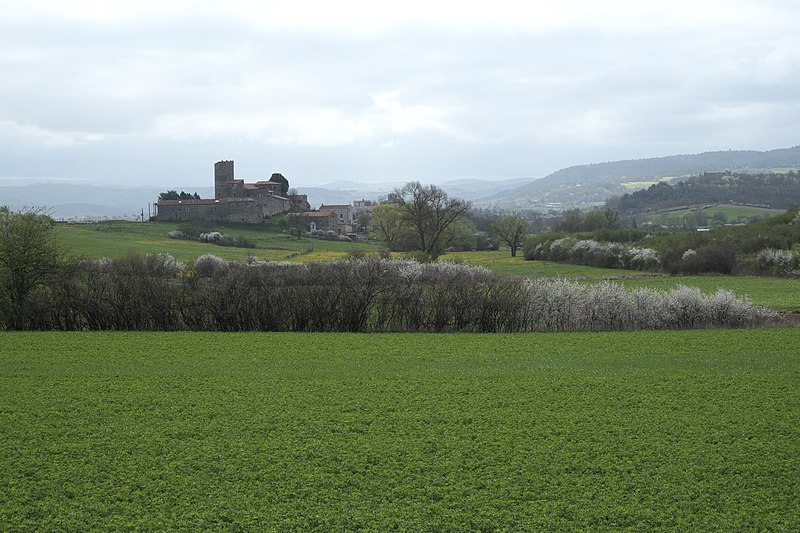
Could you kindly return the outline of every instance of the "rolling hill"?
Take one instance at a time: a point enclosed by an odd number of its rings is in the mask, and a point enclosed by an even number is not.
[[[603,203],[609,197],[644,188],[664,179],[679,178],[706,172],[732,171],[743,172],[772,171],[790,169],[800,169],[800,145],[791,148],[763,151],[721,151],[643,159],[607,162],[569,167],[519,187],[498,193],[483,199],[477,204],[508,209],[523,209],[551,205],[564,208],[581,207]]]

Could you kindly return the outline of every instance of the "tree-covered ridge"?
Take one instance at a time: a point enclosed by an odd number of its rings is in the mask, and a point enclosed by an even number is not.
[[[800,203],[800,173],[793,171],[783,174],[772,173],[758,174],[730,173],[712,173],[690,178],[673,184],[662,182],[642,190],[609,199],[606,206],[619,210],[622,214],[631,214],[654,211],[695,204],[718,203],[722,202],[764,206],[782,209],[787,209]]]
[[[490,199],[498,205],[519,207],[545,203],[561,203],[566,207],[580,207],[603,202],[611,196],[624,193],[624,183],[658,180],[662,178],[698,175],[708,172],[747,172],[751,173],[766,172],[772,169],[800,169],[800,145],[789,148],[764,151],[742,150],[729,150],[641,159],[604,162],[568,167],[514,189],[503,191]]]

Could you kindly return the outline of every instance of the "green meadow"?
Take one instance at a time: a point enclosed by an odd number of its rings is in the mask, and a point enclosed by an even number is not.
[[[0,522],[7,531],[162,530],[429,530],[662,530],[800,530],[800,329],[764,330],[515,335],[110,333],[3,333],[0,339]]]
[[[261,226],[235,225],[215,225],[214,229],[228,235],[247,238],[258,246],[254,249],[218,246],[214,244],[168,238],[167,234],[178,227],[176,223],[152,222],[145,223],[115,221],[95,224],[61,224],[57,226],[59,239],[69,253],[97,259],[102,257],[117,258],[130,252],[171,254],[177,261],[192,262],[204,254],[212,254],[223,258],[244,261],[249,255],[261,260],[283,261],[310,254],[335,257],[342,256],[353,250],[378,251],[377,245],[304,238],[300,239],[282,233],[274,223]]]
[[[650,214],[635,216],[637,223],[649,222],[654,224],[675,225],[681,225],[685,223],[690,215],[699,215],[711,219],[716,215],[724,215],[724,220],[731,222],[746,222],[753,217],[771,217],[785,212],[786,210],[726,204],[717,204],[708,206],[687,207],[682,209],[676,209]]]

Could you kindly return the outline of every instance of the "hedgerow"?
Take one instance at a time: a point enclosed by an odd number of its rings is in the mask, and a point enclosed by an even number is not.
[[[759,326],[772,322],[778,315],[723,290],[707,297],[698,290],[682,287],[667,293],[643,288],[632,292],[615,283],[587,285],[562,280],[527,279],[503,276],[481,267],[445,262],[430,263],[375,258],[301,264],[251,261],[246,263],[225,260],[212,255],[203,255],[192,265],[183,265],[164,255],[130,255],[119,259],[72,262],[52,284],[36,292],[26,324],[28,329],[269,331],[430,332],[497,332],[668,329]]]

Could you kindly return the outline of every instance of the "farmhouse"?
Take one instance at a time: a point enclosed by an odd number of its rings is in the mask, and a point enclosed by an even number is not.
[[[249,183],[234,177],[234,161],[218,161],[214,166],[215,198],[209,199],[160,200],[156,204],[156,221],[189,221],[196,220],[226,222],[259,223],[271,216],[291,211],[300,212],[310,209],[306,195],[288,194],[288,181],[281,174],[273,174],[271,179]]]

